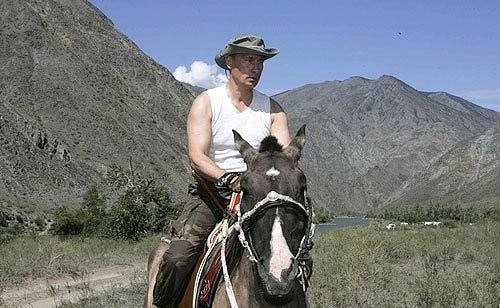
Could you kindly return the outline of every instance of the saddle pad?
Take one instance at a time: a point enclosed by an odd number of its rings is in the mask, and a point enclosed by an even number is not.
[[[205,308],[211,307],[216,290],[222,276],[222,270],[221,253],[222,241],[218,241],[211,250],[208,251],[200,268],[200,273],[199,278],[196,282],[198,292],[196,298],[196,307]],[[228,237],[226,241],[226,253],[225,255],[228,266],[228,270],[230,273],[234,266],[238,257],[240,256],[241,252],[240,246],[235,244],[237,241],[237,232],[232,232]]]
[[[222,245],[223,222],[220,222],[211,233],[207,241],[208,249],[200,266],[195,284],[196,300],[196,307],[211,307],[216,290],[222,275],[221,251]],[[226,243],[226,253],[225,255],[228,266],[228,270],[230,273],[237,258],[241,252],[239,245],[234,245],[237,240],[237,233],[233,231],[227,236]],[[228,209],[233,215],[237,211],[241,201],[242,193],[233,193]]]

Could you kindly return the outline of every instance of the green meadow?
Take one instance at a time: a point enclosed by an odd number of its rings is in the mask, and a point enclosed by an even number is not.
[[[315,235],[313,252],[314,266],[308,297],[312,307],[500,307],[500,223],[486,220],[472,224],[459,224],[455,227],[427,228],[411,226],[394,230],[384,229],[385,224],[374,221],[367,226],[342,229]],[[86,238],[78,236],[48,236],[20,235],[0,243],[1,256],[0,263],[0,290],[5,291],[38,279],[68,275],[84,275],[96,269],[114,266],[127,266],[136,268],[126,286],[113,286],[99,292],[93,290],[90,284],[81,286],[86,289],[80,301],[73,303],[61,301],[56,307],[140,307],[145,293],[146,283],[146,264],[149,251],[158,242],[158,236],[149,236],[139,241],[129,241],[112,239]],[[48,282],[46,287],[50,292],[51,286]],[[6,306],[3,298],[0,302]]]

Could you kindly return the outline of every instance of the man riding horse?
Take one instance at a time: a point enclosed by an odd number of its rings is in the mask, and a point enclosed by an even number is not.
[[[239,176],[248,168],[240,153],[235,147],[232,130],[237,131],[252,147],[258,147],[263,139],[271,134],[285,148],[291,141],[289,133],[287,116],[280,105],[274,100],[255,90],[261,76],[264,61],[278,54],[279,50],[266,47],[262,38],[252,34],[244,34],[231,39],[215,58],[215,62],[229,74],[228,81],[222,86],[205,91],[194,100],[190,109],[187,120],[188,155],[195,180],[189,187],[188,198],[181,215],[172,228],[170,247],[165,253],[159,268],[154,289],[154,304],[161,307],[176,307],[182,297],[190,276],[203,249],[204,243],[217,222],[221,220],[222,212],[216,204],[228,205],[233,192],[239,191]]]

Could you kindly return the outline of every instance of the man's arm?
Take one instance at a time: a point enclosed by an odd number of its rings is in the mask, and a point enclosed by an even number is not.
[[[279,143],[284,147],[288,146],[291,141],[288,125],[288,121],[287,116],[283,109],[275,100],[271,99],[271,135],[276,137]]]
[[[193,102],[187,117],[188,156],[192,169],[198,174],[210,181],[217,182],[218,178],[226,172],[217,166],[209,157],[209,151],[211,140],[212,131],[211,128],[211,120],[212,114],[209,95],[204,92],[197,97]]]

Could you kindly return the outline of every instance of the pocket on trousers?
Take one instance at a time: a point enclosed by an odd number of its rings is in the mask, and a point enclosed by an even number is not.
[[[199,203],[195,202],[192,199],[184,208],[181,214],[177,220],[173,223],[171,232],[171,236],[176,238],[180,238],[184,237],[184,233],[186,229],[186,224],[188,224],[191,220],[192,222],[192,217],[197,213],[195,213],[198,207],[199,207]]]

